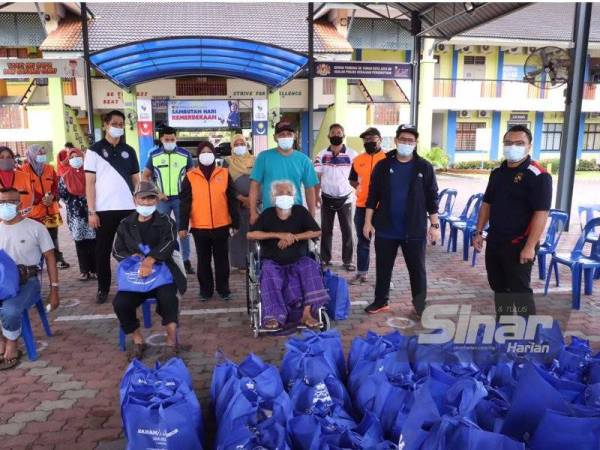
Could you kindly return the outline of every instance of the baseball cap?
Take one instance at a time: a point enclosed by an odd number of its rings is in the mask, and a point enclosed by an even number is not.
[[[158,196],[159,192],[157,188],[153,182],[147,181],[141,181],[137,186],[134,193],[135,196],[147,197],[154,196]]]
[[[275,126],[275,134],[285,131],[295,132],[296,131],[295,127],[291,122],[287,121],[279,121]]]
[[[397,137],[403,132],[413,134],[413,136],[418,140],[419,134],[417,130],[413,125],[407,124],[402,124],[400,125],[399,125],[396,131],[396,137]]]
[[[381,139],[381,134],[379,130],[377,128],[373,127],[368,127],[364,132],[360,134],[360,137],[361,139],[367,136],[379,136]]]

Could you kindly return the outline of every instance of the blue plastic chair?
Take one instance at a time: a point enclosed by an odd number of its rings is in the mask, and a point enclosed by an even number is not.
[[[600,213],[600,204],[585,204],[578,206],[578,217],[579,215],[581,229],[583,230],[583,226],[591,220]],[[592,250],[594,254],[600,251],[600,233],[593,232],[586,237],[586,241],[592,245]],[[595,279],[600,279],[600,269],[596,271]]]
[[[29,315],[29,310],[25,309],[22,314],[21,336],[23,340],[29,360],[34,361],[38,359],[38,355],[36,341],[33,332]],[[51,338],[52,334],[47,315],[46,309],[40,291],[38,299],[32,306],[36,308],[46,335],[46,336]],[[40,280],[40,285],[43,285],[42,279],[43,281],[44,258],[42,257],[40,264],[40,270],[39,274]]]
[[[152,298],[148,298],[141,306],[142,310],[143,322],[144,328],[148,329],[152,327],[152,318],[151,305],[156,303],[156,299]],[[119,349],[124,352],[126,348],[126,336],[122,328],[119,326],[119,335],[118,339],[119,343]]]
[[[458,230],[463,233],[463,261],[469,261],[469,248],[471,244],[472,235],[476,228],[479,211],[482,203],[483,197],[482,193],[471,195],[461,215],[457,218],[452,217],[448,219],[450,226],[450,232],[448,241],[447,252],[450,252],[451,247],[453,252],[457,251]]]
[[[593,233],[596,227],[600,227],[600,217],[593,219],[586,224],[581,235],[570,254],[563,254],[555,253],[552,257],[545,285],[544,295],[547,295],[549,284],[551,278],[552,270],[558,271],[558,263],[568,266],[571,270],[572,276],[572,309],[580,309],[580,296],[582,276],[585,276],[585,295],[592,295],[594,272],[600,268],[600,255],[597,251],[591,250],[589,257],[583,254],[584,247],[587,241],[588,234]],[[559,285],[557,278],[557,286]]]
[[[560,239],[569,217],[567,213],[561,210],[551,209],[549,213],[550,221],[543,243],[540,245],[537,256],[538,260],[539,278],[541,280],[545,280],[546,274],[546,256],[555,254]],[[557,285],[559,283],[558,276],[558,271],[555,271]]]
[[[452,213],[457,194],[457,189],[447,188],[440,192],[439,197],[439,203],[441,212],[438,213],[438,216],[440,223],[441,241],[443,246],[445,241],[446,227],[448,220],[452,215]]]

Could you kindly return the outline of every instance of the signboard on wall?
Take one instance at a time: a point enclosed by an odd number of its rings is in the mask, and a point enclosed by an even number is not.
[[[319,61],[315,61],[315,76],[318,77],[359,79],[363,78],[386,79],[408,79],[412,78],[412,65],[405,63],[383,63],[367,62],[345,61],[331,61],[327,62]]]
[[[257,122],[262,121],[268,121],[268,101],[265,99],[254,99],[253,102],[253,121]]]
[[[510,116],[510,121],[517,122],[524,122],[528,121],[528,113],[511,113]]]
[[[83,62],[78,59],[45,59],[37,58],[35,59],[0,59],[0,79],[21,78],[45,78],[56,77],[67,78],[84,77]]]
[[[169,126],[177,128],[240,128],[239,102],[232,100],[217,100],[213,101],[191,100],[170,100],[168,103],[168,118]]]

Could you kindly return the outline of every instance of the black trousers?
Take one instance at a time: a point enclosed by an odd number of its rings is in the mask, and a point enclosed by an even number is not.
[[[321,240],[321,250],[320,252],[322,261],[327,263],[331,261],[333,232],[335,216],[337,215],[340,225],[342,236],[342,256],[343,264],[351,264],[353,259],[353,245],[354,247],[352,224],[352,203],[344,204],[340,209],[336,210],[328,206],[324,198],[321,207],[321,227],[322,231]]]
[[[486,246],[485,261],[489,284],[494,293],[494,297],[497,319],[502,315],[514,315],[515,311],[519,315],[525,317],[536,313],[533,292],[530,285],[533,262],[520,264],[520,253],[526,242],[524,241],[516,245],[509,242],[488,242]]]
[[[211,297],[214,292],[216,279],[216,289],[219,294],[224,296],[230,294],[229,281],[230,270],[229,259],[229,232],[228,227],[224,227],[212,230],[191,228],[191,233],[194,238],[197,255],[197,274],[200,287],[200,295],[206,297]],[[214,259],[214,278],[211,264]]]
[[[58,227],[54,227],[52,228],[47,228],[53,242],[55,248],[54,252],[55,256],[57,262],[63,261],[63,255],[61,251],[60,252],[58,237]]]
[[[117,228],[121,221],[133,211],[127,210],[116,210],[114,211],[107,211],[97,212],[100,220],[100,226],[96,231],[96,257],[98,281],[98,290],[105,293],[109,292],[111,284],[111,267],[110,263],[114,240]]]
[[[75,244],[79,267],[81,273],[96,273],[96,239],[85,239],[87,240],[75,241]]]
[[[176,285],[172,283],[160,287],[147,293],[143,293],[119,291],[113,300],[113,307],[121,326],[126,335],[132,333],[141,325],[136,313],[137,308],[143,304],[145,300],[152,298],[156,298],[156,311],[161,317],[163,326],[178,322],[178,310],[179,306],[178,302]]]
[[[376,262],[376,275],[375,304],[380,305],[387,304],[389,300],[389,287],[396,258],[399,246],[401,247],[403,255],[409,274],[413,305],[417,313],[421,314],[425,307],[425,303],[427,292],[427,281],[425,263],[426,240],[422,239],[410,240],[396,240],[384,239],[376,236],[375,240]]]

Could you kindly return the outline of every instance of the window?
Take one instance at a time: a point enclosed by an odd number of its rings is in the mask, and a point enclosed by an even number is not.
[[[600,124],[586,124],[585,126],[584,139],[584,143],[583,150],[596,151],[600,150]]]
[[[478,122],[463,122],[457,124],[456,137],[456,143],[455,145],[456,151],[472,151],[476,150],[476,130],[480,128],[486,128],[486,124]]]
[[[524,69],[522,65],[503,65],[502,76],[503,80],[508,81],[523,81],[524,73]]]
[[[473,56],[465,55],[464,58],[464,64],[467,65],[485,65],[485,56]]]
[[[542,136],[541,151],[559,151],[562,134],[562,123],[543,123]]]
[[[215,77],[195,77],[193,78],[182,78],[176,79],[176,96],[227,96],[227,84],[225,78]]]
[[[322,81],[322,90],[323,95],[333,95],[335,94],[336,84],[336,79],[334,78],[323,78]]]

